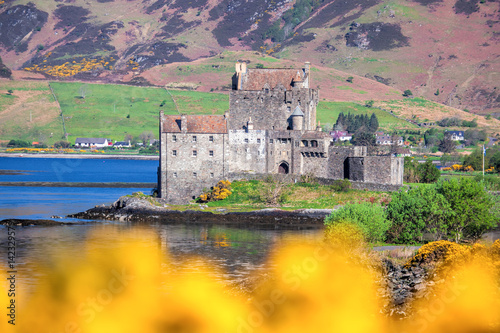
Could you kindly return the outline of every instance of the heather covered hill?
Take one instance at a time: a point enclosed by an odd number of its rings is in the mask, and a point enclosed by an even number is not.
[[[229,51],[237,52],[241,59],[250,59],[257,54],[280,62],[260,61],[264,66],[291,65],[297,66],[309,59],[320,71],[314,76],[322,89],[341,86],[342,98],[360,97],[359,91],[367,91],[367,99],[395,99],[381,95],[377,84],[374,91],[348,85],[333,85],[323,76],[342,77],[354,76],[354,84],[362,82],[361,77],[392,87],[395,92],[410,89],[415,96],[420,96],[464,110],[479,114],[494,113],[500,116],[500,99],[497,86],[500,81],[499,49],[500,3],[495,0],[257,0],[250,1],[230,0],[148,0],[140,1],[118,0],[40,0],[35,2],[26,0],[0,0],[0,54],[6,66],[14,71],[14,78],[43,77],[50,79],[81,80],[108,82],[130,82],[137,85],[160,84],[187,81],[201,87],[217,88],[212,76],[177,70],[206,59],[217,66],[217,61]],[[219,77],[219,66],[204,71]],[[219,88],[227,83],[218,81]],[[337,97],[330,93],[323,97]]]

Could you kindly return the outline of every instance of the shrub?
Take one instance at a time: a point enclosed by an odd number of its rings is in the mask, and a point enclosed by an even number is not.
[[[428,160],[424,163],[420,164],[417,166],[417,170],[419,177],[419,182],[424,183],[432,183],[437,181],[440,177],[440,172],[432,162],[432,161]]]
[[[8,144],[7,143],[7,147],[11,147],[22,148],[31,147],[32,145],[30,142],[22,140],[17,140],[13,139],[15,140],[10,140]]]
[[[201,202],[206,202],[223,200],[227,198],[228,196],[232,194],[231,189],[231,183],[227,180],[221,180],[210,190],[212,191],[207,191],[204,193],[200,195],[199,200]]]
[[[409,97],[413,96],[413,92],[412,94],[411,90],[408,89],[404,91],[403,94],[404,97]]]
[[[457,243],[463,238],[471,240],[477,240],[485,232],[489,229],[496,226],[495,215],[490,211],[493,207],[493,201],[482,184],[467,178],[462,178],[458,180],[455,179],[439,182],[436,187],[436,191],[446,199],[450,207],[447,219],[447,225],[448,237],[454,239]]]
[[[330,185],[331,189],[336,192],[348,192],[351,188],[352,186],[349,180],[348,179],[344,179],[342,180],[334,180],[333,184]]]
[[[416,255],[407,261],[405,267],[415,266],[419,266],[423,264],[428,264],[446,260],[446,259],[459,253],[463,253],[466,249],[465,247],[455,243],[443,240],[439,241],[431,242],[422,246],[418,251]]]
[[[54,143],[54,148],[69,148],[71,145],[71,143],[63,140],[61,140]]]
[[[270,175],[265,178],[262,184],[262,188],[260,190],[260,195],[261,201],[271,206],[275,206],[286,201],[288,197],[290,190],[291,181],[289,177],[284,177],[280,175]]]
[[[333,211],[330,215],[325,218],[325,224],[329,227],[341,223],[350,222],[358,226],[362,231],[367,240],[375,242],[378,241],[382,241],[385,239],[386,233],[390,226],[390,222],[386,219],[386,215],[383,207],[365,202],[364,203],[352,204],[348,204],[338,209]]]
[[[389,242],[410,244],[422,241],[424,231],[434,233],[436,239],[442,238],[447,232],[447,222],[449,205],[443,195],[436,192],[435,185],[431,186],[423,186],[413,187],[406,191],[401,191],[393,194],[391,200],[386,209],[387,219],[391,221],[391,227],[388,232],[388,238]]]

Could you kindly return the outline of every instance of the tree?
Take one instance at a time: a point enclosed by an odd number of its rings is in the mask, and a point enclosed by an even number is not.
[[[477,240],[485,232],[489,229],[496,226],[495,216],[490,211],[493,206],[493,201],[482,184],[468,178],[460,178],[459,180],[455,179],[439,182],[436,187],[437,192],[445,197],[450,206],[449,210],[450,214],[447,219],[447,224],[448,236],[459,242],[463,237],[473,240]]]
[[[404,91],[403,94],[404,97],[409,97],[413,96],[413,92],[412,94],[411,90],[408,89]]]
[[[429,159],[424,163],[422,163],[417,166],[417,170],[419,177],[419,182],[424,183],[432,183],[437,181],[440,177],[440,172]]]
[[[500,151],[498,151],[490,158],[489,163],[489,165],[493,166],[497,172],[500,172]]]
[[[62,140],[60,141],[58,141],[54,143],[54,147],[57,148],[69,148],[71,146],[70,142],[69,142]]]
[[[482,170],[483,156],[483,152],[481,147],[477,147],[470,155],[464,157],[463,165],[466,166],[470,166],[475,170]],[[485,157],[485,165],[487,165],[488,161]]]
[[[369,131],[373,133],[377,131],[378,130],[379,124],[377,117],[373,112],[370,118],[368,127]]]
[[[372,100],[367,101],[365,102],[365,106],[370,108],[373,107],[374,101]]]
[[[391,201],[386,208],[387,219],[391,221],[391,227],[388,232],[388,241],[397,243],[408,244],[421,242],[423,237],[424,232],[428,232],[433,233],[435,240],[441,239],[447,232],[447,226],[446,222],[449,216],[449,205],[444,196],[436,191],[435,186],[430,187],[426,186],[411,187],[408,191],[403,190],[392,194]]]
[[[353,78],[354,77],[350,76],[346,79],[347,82],[352,83],[353,82]]]
[[[139,139],[143,144],[144,145],[149,144],[148,140],[154,139],[154,135],[152,131],[144,131],[139,135]]]
[[[439,147],[438,145],[439,151],[440,151],[444,153],[452,153],[456,148],[455,142],[452,140],[450,135],[445,135],[445,136],[439,143]]]
[[[351,138],[351,143],[358,146],[363,146],[372,147],[376,145],[376,139],[374,134],[364,131],[358,130],[354,135],[352,139]]]
[[[8,92],[8,95],[12,95],[14,91],[11,89],[10,89],[6,92]]]

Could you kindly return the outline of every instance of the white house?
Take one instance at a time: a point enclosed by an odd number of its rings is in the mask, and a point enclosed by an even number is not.
[[[451,139],[451,140],[456,141],[461,141],[465,140],[464,136],[464,132],[462,131],[446,131],[445,134],[445,136],[449,135]]]
[[[107,147],[111,144],[111,140],[104,138],[76,138],[75,143],[75,147],[85,148],[100,148]]]

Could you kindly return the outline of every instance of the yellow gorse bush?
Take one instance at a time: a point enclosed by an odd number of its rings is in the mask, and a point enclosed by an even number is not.
[[[201,202],[205,202],[223,200],[227,198],[228,196],[232,194],[231,189],[231,182],[227,180],[221,180],[214,186],[210,192],[206,192],[200,195],[199,199]]]
[[[73,76],[80,73],[90,72],[96,70],[103,70],[105,69],[112,70],[112,66],[108,63],[114,59],[101,58],[89,59],[84,58],[78,61],[66,62],[60,65],[41,65],[35,64],[30,67],[25,67],[24,70],[29,71],[45,73],[46,74],[57,77],[68,77]],[[44,56],[49,57],[51,53],[51,51]]]

